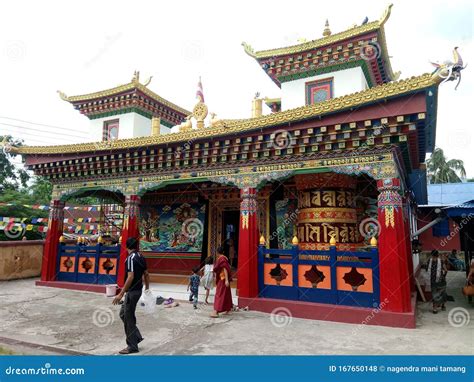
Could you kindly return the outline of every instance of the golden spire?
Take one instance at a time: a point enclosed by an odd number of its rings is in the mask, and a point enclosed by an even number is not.
[[[323,32],[323,36],[326,37],[330,36],[331,35],[331,31],[329,27],[329,23],[327,19],[326,19],[324,31]]]

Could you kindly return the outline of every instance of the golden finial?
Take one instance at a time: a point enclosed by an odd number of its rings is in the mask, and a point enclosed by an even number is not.
[[[377,239],[374,237],[372,237],[370,241],[370,245],[373,247],[376,247],[377,245]]]
[[[334,236],[332,236],[329,243],[331,247],[332,246],[335,246],[336,244],[336,238],[335,240]]]
[[[326,37],[330,36],[331,35],[331,31],[329,27],[329,24],[328,19],[326,19],[325,26],[323,33],[323,36]]]
[[[298,245],[299,243],[299,241],[296,235],[295,235],[292,240],[292,244],[294,245]]]
[[[103,242],[103,237],[101,236],[99,236],[97,242],[100,244],[104,243]]]
[[[135,69],[131,82],[137,84],[135,83],[139,83],[140,72],[136,70]]]
[[[63,235],[61,235],[59,239],[60,244],[61,243],[64,243],[65,241],[65,239]]]
[[[78,245],[81,244],[82,240],[83,239],[79,236],[77,239],[77,243]]]
[[[260,245],[265,245],[265,239],[263,235],[262,234],[259,240]]]

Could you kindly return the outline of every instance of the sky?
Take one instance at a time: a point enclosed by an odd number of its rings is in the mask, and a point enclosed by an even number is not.
[[[170,101],[191,110],[196,102],[195,96],[198,77],[202,77],[206,105],[221,118],[250,118],[252,98],[257,91],[264,97],[280,97],[280,90],[260,68],[256,61],[244,53],[241,43],[245,40],[257,51],[296,44],[301,37],[310,40],[320,38],[327,18],[333,33],[342,31],[368,17],[370,21],[379,19],[389,2],[379,1],[306,1],[291,2],[278,0],[266,1],[143,1],[31,1],[18,0],[0,3],[0,135],[9,134],[22,138],[29,145],[67,144],[88,141],[89,120],[59,98],[57,89],[70,96],[98,91],[130,82],[134,70],[140,70],[142,80],[153,75],[149,88]],[[390,19],[385,26],[386,39],[393,70],[402,72],[401,79],[433,71],[430,61],[452,60],[452,49],[457,45],[465,63],[473,63],[462,72],[462,80],[457,91],[453,82],[442,84],[439,89],[436,145],[444,150],[447,157],[463,160],[469,177],[474,177],[473,130],[472,116],[474,71],[473,26],[473,2],[468,0],[431,1],[395,0]]]

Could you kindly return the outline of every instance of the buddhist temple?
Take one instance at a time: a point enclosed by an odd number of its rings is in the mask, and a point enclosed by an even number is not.
[[[91,121],[91,142],[71,145],[7,147],[23,155],[26,167],[54,183],[40,284],[52,286],[123,284],[127,252],[123,244],[128,237],[140,237],[140,248],[152,273],[187,274],[223,245],[235,271],[239,306],[266,312],[284,306],[297,317],[359,323],[376,309],[370,324],[413,328],[415,324],[414,271],[410,238],[419,204],[426,204],[426,154],[434,151],[438,92],[440,83],[459,79],[462,62],[455,48],[455,62],[437,65],[434,72],[403,79],[392,70],[384,30],[390,15],[391,5],[378,18],[339,32],[332,31],[329,20],[315,39],[287,47],[255,51],[249,42],[243,43],[243,52],[275,83],[275,94],[248,99],[253,114],[237,119],[219,118],[208,112],[200,80],[196,103],[190,112],[153,92],[151,78],[142,82],[137,71],[129,83],[101,91],[72,97],[60,91],[59,96]],[[124,219],[112,245],[106,245],[101,236],[91,245],[66,244],[62,238],[64,207],[70,198],[91,195],[117,200]],[[110,233],[104,223],[103,236]]]

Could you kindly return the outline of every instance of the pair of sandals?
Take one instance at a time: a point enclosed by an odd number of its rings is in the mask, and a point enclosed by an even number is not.
[[[131,349],[127,347],[118,352],[120,353],[118,354],[125,355],[137,353],[139,352],[138,348],[136,349]],[[143,341],[144,340],[143,336],[138,342],[139,343]]]

